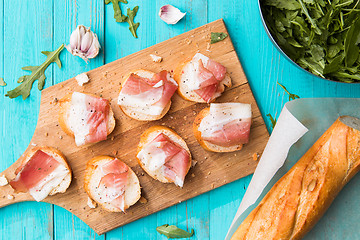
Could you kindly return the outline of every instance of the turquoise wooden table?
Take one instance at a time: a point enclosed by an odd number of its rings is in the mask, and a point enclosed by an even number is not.
[[[102,48],[99,56],[88,64],[78,57],[74,57],[65,51],[60,55],[64,67],[60,70],[56,65],[51,65],[46,72],[47,78],[45,87],[61,82],[74,76],[125,56],[222,17],[228,29],[265,121],[269,127],[271,122],[266,118],[266,114],[278,115],[288,97],[276,82],[282,83],[292,92],[302,97],[360,97],[360,85],[350,85],[320,80],[298,69],[281,56],[271,43],[264,30],[260,19],[257,1],[235,0],[191,0],[175,1],[129,0],[129,4],[121,5],[123,9],[139,5],[139,11],[135,20],[141,24],[138,30],[139,39],[134,39],[125,25],[114,22],[112,6],[104,6],[104,0],[39,0],[35,1],[25,0],[1,0],[0,9],[0,75],[9,85],[0,88],[0,172],[11,165],[24,151],[30,141],[36,125],[41,93],[34,88],[27,100],[6,98],[4,94],[15,87],[17,78],[24,74],[20,67],[41,63],[45,58],[40,52],[46,50],[54,50],[62,43],[68,44],[70,35],[78,24],[89,26],[97,33]],[[185,229],[195,228],[196,234],[192,239],[223,239],[249,183],[251,175],[242,179],[122,227],[116,229],[100,237],[78,218],[59,207],[45,203],[27,202],[13,205],[0,209],[0,239],[167,239],[156,232],[155,227],[164,224],[174,224]],[[157,15],[160,7],[170,3],[187,12],[186,17],[174,26],[168,25],[161,21]]]

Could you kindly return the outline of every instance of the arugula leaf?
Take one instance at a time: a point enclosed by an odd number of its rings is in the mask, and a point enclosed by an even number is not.
[[[177,227],[173,225],[165,224],[166,225],[158,226],[156,229],[159,233],[164,235],[168,238],[187,238],[192,237],[194,233],[194,229],[192,229],[190,233]]]
[[[301,97],[298,96],[298,95],[290,93],[286,88],[286,87],[278,82],[277,83],[278,85],[283,88],[285,92],[289,95],[289,101],[294,100]]]
[[[272,35],[279,46],[293,61],[303,68],[323,78],[346,82],[358,82],[360,74],[360,0],[260,0],[261,9],[267,26]]]
[[[47,51],[40,52],[47,56],[45,62],[38,66],[27,66],[22,68],[23,70],[32,71],[31,75],[24,75],[18,79],[18,83],[22,83],[14,89],[7,92],[6,96],[12,99],[17,97],[21,95],[24,101],[30,94],[31,89],[33,84],[35,80],[38,80],[38,88],[41,92],[44,86],[46,77],[45,75],[45,71],[50,64],[54,62],[61,68],[61,62],[59,58],[59,55],[64,48],[64,43],[58,49],[52,52]]]
[[[283,1],[275,0],[266,0],[265,3],[267,5],[273,6],[279,8],[279,9],[296,10],[301,8],[301,7],[298,1],[294,0],[287,0]]]
[[[277,119],[272,117],[272,115],[270,113],[265,116],[269,117],[270,120],[272,125],[271,126],[273,130],[276,124],[277,120]]]
[[[5,81],[4,82],[3,78],[0,78],[0,86],[4,86],[3,87],[7,85]]]
[[[114,13],[114,17],[116,20],[116,22],[125,22],[127,18],[127,16],[122,14],[121,7],[119,2],[127,4],[128,3],[127,0],[105,0],[105,4],[109,4],[111,2],[113,6]]]
[[[228,34],[221,32],[211,32],[211,39],[210,44],[213,44],[219,42],[223,40],[227,37],[228,37]]]
[[[351,66],[355,63],[359,56],[359,53],[358,40],[360,37],[360,16],[355,23],[351,26],[346,36],[344,46],[345,44],[345,62],[346,66]]]
[[[140,23],[134,23],[134,18],[138,12],[139,6],[137,6],[133,8],[133,10],[132,11],[129,7],[127,10],[127,14],[128,16],[126,20],[127,21],[129,25],[129,29],[134,37],[137,38],[138,38],[137,33],[136,33],[138,26],[139,28]]]

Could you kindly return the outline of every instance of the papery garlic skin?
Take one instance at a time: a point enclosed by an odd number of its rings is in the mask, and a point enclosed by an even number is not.
[[[185,13],[183,13],[177,8],[171,5],[165,5],[161,7],[159,13],[160,18],[168,24],[175,24],[180,20],[186,15],[186,11]]]
[[[66,48],[72,55],[81,57],[81,58],[87,62],[90,61],[88,60],[97,56],[101,47],[96,34],[91,31],[90,28],[86,28],[85,26],[81,25],[79,25],[72,33],[70,37],[70,44],[64,47],[66,47]]]

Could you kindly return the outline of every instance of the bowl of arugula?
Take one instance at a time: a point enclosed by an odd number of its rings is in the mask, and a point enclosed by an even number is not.
[[[278,50],[289,60],[302,69],[323,79],[340,82],[351,83],[360,83],[360,0],[259,0],[261,16],[264,26],[270,38]]]

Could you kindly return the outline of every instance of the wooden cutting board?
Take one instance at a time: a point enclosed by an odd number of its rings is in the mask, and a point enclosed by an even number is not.
[[[102,234],[115,228],[136,220],[246,176],[254,172],[257,162],[253,160],[253,154],[261,154],[267,142],[269,135],[242,68],[230,38],[215,44],[210,44],[210,32],[227,32],[224,23],[221,19],[208,24],[98,68],[87,73],[91,81],[82,87],[77,84],[74,78],[48,88],[42,91],[40,111],[36,130],[27,151],[35,146],[50,146],[59,149],[66,157],[72,169],[74,177],[70,186],[66,193],[48,197],[44,201],[64,208],[76,215],[98,233]],[[251,128],[250,141],[241,151],[230,153],[214,153],[203,150],[197,142],[192,133],[192,123],[197,113],[208,105],[195,103],[181,99],[176,93],[173,97],[171,109],[162,120],[150,122],[142,122],[131,119],[123,114],[117,104],[117,98],[121,80],[129,71],[141,68],[157,72],[164,69],[172,71],[180,61],[193,56],[198,51],[223,64],[231,75],[233,85],[216,102],[235,102],[252,103],[253,123]],[[142,188],[142,196],[147,199],[146,203],[137,203],[128,209],[126,214],[122,213],[110,213],[105,211],[100,207],[91,210],[87,205],[87,196],[83,187],[85,166],[87,161],[98,155],[109,155],[118,157],[130,166],[139,177]],[[163,184],[151,178],[139,167],[135,158],[137,145],[141,134],[144,130],[153,125],[164,125],[172,128],[185,139],[197,164],[189,171],[183,188],[179,188],[172,184]],[[101,142],[86,148],[77,147],[73,139],[65,134],[58,125],[58,99],[74,91],[81,91],[94,94],[109,99],[116,118],[116,128],[106,141]],[[0,207],[19,202],[34,200],[28,193],[15,193],[11,187],[8,185],[0,188]],[[14,172],[20,163],[21,158],[1,174],[10,179],[15,177]],[[159,63],[154,63],[148,54],[155,54],[163,57],[163,61]],[[14,199],[7,199],[10,194]]]

